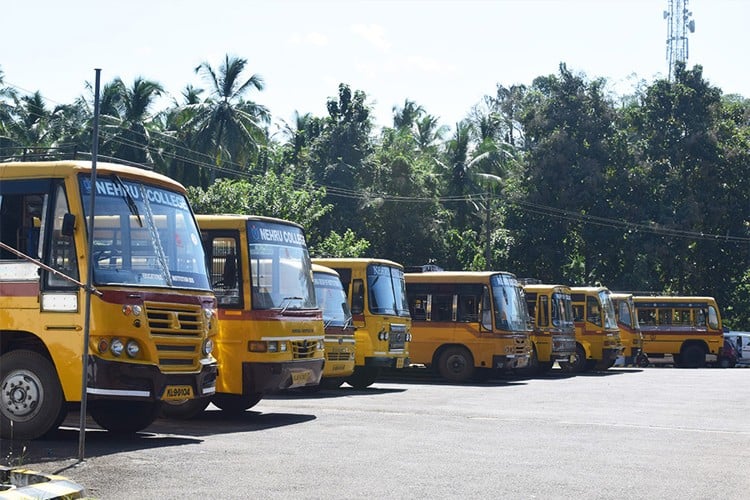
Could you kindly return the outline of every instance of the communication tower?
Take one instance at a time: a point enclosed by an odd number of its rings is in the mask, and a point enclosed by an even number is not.
[[[667,51],[667,55],[669,80],[672,81],[675,75],[675,66],[678,61],[687,62],[688,56],[688,32],[693,33],[695,30],[695,21],[691,19],[693,13],[688,10],[688,0],[668,0],[668,9],[663,12],[664,19],[666,19],[668,24]]]

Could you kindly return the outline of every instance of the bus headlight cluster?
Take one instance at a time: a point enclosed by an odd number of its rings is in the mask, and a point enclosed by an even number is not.
[[[287,352],[288,346],[286,341],[248,341],[248,352],[268,352],[272,353],[283,352]]]
[[[406,340],[407,342],[411,342],[412,340],[412,335],[411,333],[407,333],[406,336]]]
[[[389,334],[387,331],[381,330],[378,334],[378,339],[382,341],[385,341],[389,339]]]
[[[110,341],[105,338],[101,338],[98,342],[97,347],[100,354],[105,354],[108,350],[114,357],[121,357],[124,351],[129,358],[136,358],[140,352],[140,347],[137,341],[131,339],[126,342],[119,338],[115,338]]]
[[[212,339],[208,338],[203,341],[202,351],[205,356],[209,356],[213,351],[213,343]]]
[[[132,315],[138,317],[142,312],[142,307],[139,305],[126,304],[122,306],[122,311],[125,316],[129,316]]]
[[[205,319],[206,317],[206,322],[209,329],[211,329],[213,320],[216,314],[214,309],[212,308],[204,308],[203,311]]]
[[[325,349],[324,340],[318,340],[317,345],[317,349],[319,350],[323,350]]]

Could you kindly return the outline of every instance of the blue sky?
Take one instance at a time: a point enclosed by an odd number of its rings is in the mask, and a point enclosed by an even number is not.
[[[7,83],[25,91],[40,90],[50,104],[67,103],[85,92],[85,82],[94,82],[94,68],[101,68],[104,83],[120,76],[129,84],[137,75],[160,82],[175,99],[186,84],[203,85],[194,68],[205,61],[217,68],[226,53],[248,59],[248,71],[264,78],[267,88],[248,97],[269,107],[276,119],[291,122],[294,111],[324,116],[327,97],[335,96],[340,81],[366,93],[378,126],[391,124],[392,108],[412,99],[451,128],[486,94],[494,94],[497,85],[530,84],[535,77],[557,73],[560,62],[591,79],[605,77],[618,94],[628,94],[640,79],[648,83],[667,74],[666,50],[667,24],[662,15],[668,0],[275,0],[256,0],[212,2],[192,0],[129,0],[125,2],[78,0],[45,0],[29,1],[5,0],[0,8],[4,22],[0,67]],[[697,31],[689,36],[689,65],[702,64],[705,78],[725,92],[750,97],[750,71],[747,66],[747,24],[750,20],[750,0],[688,0]]]

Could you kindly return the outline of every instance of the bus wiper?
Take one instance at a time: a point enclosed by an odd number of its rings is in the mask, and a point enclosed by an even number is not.
[[[283,306],[280,312],[280,314],[284,314],[291,304],[292,300],[297,300],[302,301],[303,299],[302,297],[296,296],[292,296],[288,297],[283,297],[282,302]]]
[[[139,226],[143,228],[143,223],[136,204],[134,200],[128,191],[124,183],[118,175],[112,174],[113,179],[119,186],[122,189],[126,203],[132,215],[136,216]]]

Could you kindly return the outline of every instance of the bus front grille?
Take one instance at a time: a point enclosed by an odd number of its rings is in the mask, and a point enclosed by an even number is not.
[[[204,327],[201,307],[196,305],[152,302],[145,302],[144,307],[149,331],[156,344],[159,366],[164,372],[175,371],[182,371],[189,368],[198,368]]]
[[[292,347],[293,359],[310,359],[315,357],[317,346],[317,342],[314,340],[297,340],[291,342]]]
[[[406,325],[402,324],[390,324],[389,341],[389,350],[404,350],[406,343]]]

